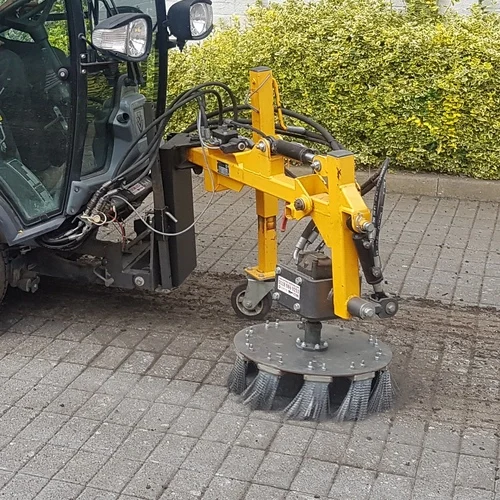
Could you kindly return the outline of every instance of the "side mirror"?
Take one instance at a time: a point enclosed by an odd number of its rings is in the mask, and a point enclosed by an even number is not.
[[[181,0],[172,5],[169,10],[167,16],[167,25],[171,34],[176,37],[178,44],[182,48],[187,40],[200,40],[205,38],[212,32],[213,26],[213,13],[211,0]]]
[[[149,15],[138,13],[122,13],[110,17],[104,20],[95,27],[92,34],[92,44],[98,49],[106,52],[113,56],[118,60],[132,62],[140,62],[146,60],[151,49],[152,41],[152,21]]]

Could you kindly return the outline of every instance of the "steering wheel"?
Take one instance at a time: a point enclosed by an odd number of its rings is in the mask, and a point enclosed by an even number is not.
[[[15,0],[11,1],[7,0],[3,5],[0,5],[0,19],[8,17],[14,17],[18,20],[24,20],[28,19],[33,16],[38,14],[44,10],[46,6],[47,1],[45,0],[40,3],[37,3],[36,0]],[[26,8],[28,9],[26,13],[21,13],[17,16],[15,16],[16,12],[17,12]]]

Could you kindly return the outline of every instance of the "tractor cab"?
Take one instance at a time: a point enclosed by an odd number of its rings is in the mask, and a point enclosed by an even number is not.
[[[147,126],[165,110],[167,49],[173,45],[170,39],[176,30],[175,26],[169,28],[164,0],[55,0],[0,0],[0,219],[4,222],[0,230],[1,238],[10,246],[22,244],[39,245],[41,240],[57,246],[58,232],[72,230],[73,218],[83,210],[95,192],[104,184],[124,173],[124,182],[146,197],[152,190],[147,169],[129,178],[126,172],[140,154],[153,150],[150,140],[152,134],[143,134]],[[174,10],[173,24],[178,24],[181,32],[186,29],[180,24],[191,21],[184,15],[197,1],[181,0]],[[208,15],[207,32],[211,29],[211,15]]]

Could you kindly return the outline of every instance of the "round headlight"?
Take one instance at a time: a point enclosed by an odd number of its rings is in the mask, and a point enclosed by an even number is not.
[[[191,6],[190,11],[190,25],[191,33],[194,38],[202,37],[212,27],[213,21],[212,7],[205,3],[196,3]]]

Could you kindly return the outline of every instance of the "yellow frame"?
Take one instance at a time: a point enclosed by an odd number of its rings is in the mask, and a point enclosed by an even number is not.
[[[347,306],[349,299],[360,296],[359,267],[358,257],[352,237],[352,230],[361,232],[364,224],[371,221],[371,214],[362,197],[355,179],[354,155],[347,151],[337,151],[313,157],[319,167],[316,173],[292,178],[285,175],[285,158],[280,155],[271,155],[269,143],[254,132],[253,139],[261,147],[233,154],[226,154],[216,148],[203,151],[201,147],[189,149],[187,155],[189,161],[205,169],[204,181],[205,189],[220,191],[228,189],[239,191],[246,185],[256,190],[256,208],[258,219],[258,265],[245,271],[256,280],[274,279],[277,262],[277,231],[278,199],[286,201],[285,215],[289,219],[300,220],[307,216],[313,219],[319,232],[332,253],[333,291],[333,310],[337,316],[346,319],[351,317]],[[252,113],[252,125],[270,137],[275,137],[275,99],[279,104],[279,95],[276,82],[269,68],[257,68],[250,71],[250,90]],[[349,229],[347,222],[351,216],[353,229]],[[295,208],[296,200],[302,200],[297,205],[301,210]],[[279,113],[279,120],[282,125],[282,118]]]

